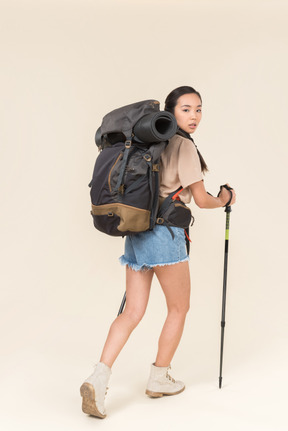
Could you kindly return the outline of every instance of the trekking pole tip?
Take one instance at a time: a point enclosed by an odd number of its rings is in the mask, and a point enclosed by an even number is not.
[[[219,377],[219,389],[221,389],[222,385],[222,377]]]

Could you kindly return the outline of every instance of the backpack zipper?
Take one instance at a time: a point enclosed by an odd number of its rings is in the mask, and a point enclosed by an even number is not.
[[[112,193],[111,182],[111,175],[113,170],[115,166],[121,158],[123,155],[123,153],[120,153],[117,158],[111,169],[109,173],[108,180],[108,184],[110,192],[111,193]]]

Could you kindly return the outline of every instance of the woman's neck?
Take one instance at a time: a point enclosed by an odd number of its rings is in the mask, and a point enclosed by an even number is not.
[[[181,136],[191,140],[193,143],[194,141],[188,132],[186,132],[182,129],[179,127],[176,133]]]

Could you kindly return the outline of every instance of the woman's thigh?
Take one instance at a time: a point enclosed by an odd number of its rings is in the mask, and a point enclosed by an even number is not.
[[[141,271],[135,271],[130,268],[126,265],[126,305],[124,311],[132,314],[137,318],[141,319],[145,312],[148,303],[151,285],[154,272],[153,270]]]
[[[162,266],[158,266],[154,267],[154,271],[158,279],[165,296],[167,304],[168,310],[169,311],[173,310],[181,312],[187,312],[189,308],[190,302],[190,277],[189,264],[186,260],[185,262],[180,262],[172,265]]]

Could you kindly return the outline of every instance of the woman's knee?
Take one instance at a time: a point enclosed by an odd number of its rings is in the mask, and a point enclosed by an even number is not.
[[[145,313],[145,310],[141,309],[133,308],[125,308],[122,314],[129,322],[132,327],[136,327],[139,324],[143,317]]]
[[[173,314],[177,316],[179,316],[179,318],[184,317],[186,317],[186,315],[188,312],[190,308],[190,301],[184,301],[186,302],[176,304],[178,303],[170,304],[168,307],[168,313]]]

